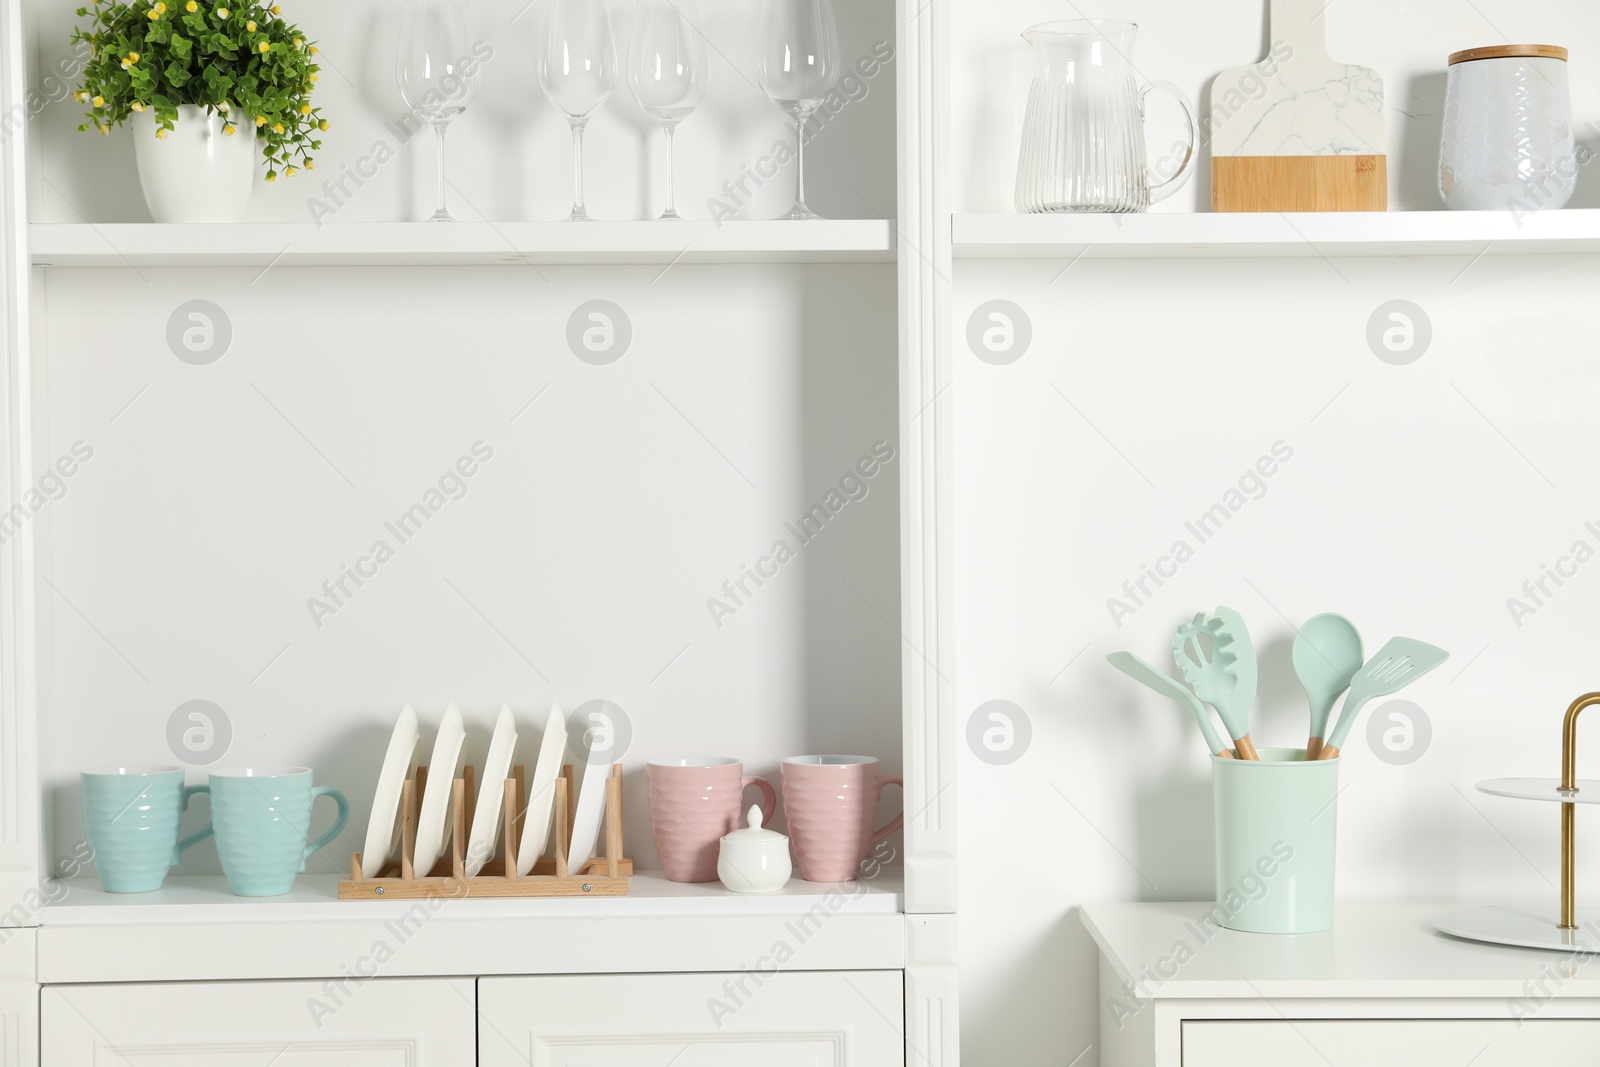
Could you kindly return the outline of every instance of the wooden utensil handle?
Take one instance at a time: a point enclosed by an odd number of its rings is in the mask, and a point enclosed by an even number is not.
[[[1245,760],[1259,761],[1259,757],[1248,734],[1235,738],[1236,759]]]
[[[1327,744],[1322,748],[1317,757],[1318,760],[1328,760],[1337,758],[1341,751],[1338,746]]]
[[[1306,751],[1306,758],[1308,762],[1318,760],[1325,743],[1323,738],[1318,736],[1314,736],[1309,739]]]

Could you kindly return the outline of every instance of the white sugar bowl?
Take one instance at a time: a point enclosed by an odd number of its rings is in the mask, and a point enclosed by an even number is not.
[[[786,885],[792,874],[789,840],[785,835],[763,828],[760,808],[754,805],[748,810],[748,828],[735,830],[721,838],[717,868],[718,875],[725,887],[736,893],[755,894],[776,892]]]

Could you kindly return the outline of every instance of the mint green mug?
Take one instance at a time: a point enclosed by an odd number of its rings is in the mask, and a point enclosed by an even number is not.
[[[179,823],[192,795],[207,792],[207,785],[185,786],[183,769],[167,766],[133,765],[81,773],[85,837],[92,851],[97,875],[106,892],[121,893],[149,892],[161,888],[169,869],[177,864],[181,853],[213,833],[211,823],[180,841]]]
[[[288,893],[309,856],[330,843],[348,824],[349,802],[337,788],[312,786],[312,770],[301,767],[281,768],[249,768],[214,771],[210,777],[212,816],[220,861],[233,894],[243,896],[270,896]],[[333,827],[316,840],[309,839],[313,801],[321,796],[332,797],[338,809]]]

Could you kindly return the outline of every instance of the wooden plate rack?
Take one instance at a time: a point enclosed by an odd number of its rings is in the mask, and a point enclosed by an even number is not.
[[[469,764],[452,783],[450,852],[421,876],[414,869],[418,808],[427,778],[426,768],[419,767],[403,786],[401,802],[401,850],[398,862],[389,860],[374,878],[362,878],[362,853],[352,854],[350,878],[339,881],[338,896],[342,900],[452,898],[489,898],[627,895],[633,863],[622,855],[622,766],[613,764],[606,780],[605,855],[588,861],[580,872],[567,870],[574,814],[572,765],[564,766],[556,783],[553,816],[555,846],[553,858],[541,857],[529,875],[518,875],[516,861],[526,808],[523,767],[519,764],[504,782],[499,857],[490,859],[476,876],[466,876],[464,851],[474,805],[474,770]]]

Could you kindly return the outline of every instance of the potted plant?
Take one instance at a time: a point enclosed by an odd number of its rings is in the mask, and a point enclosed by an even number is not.
[[[246,208],[258,166],[265,165],[267,182],[315,167],[311,153],[321,149],[317,134],[330,126],[309,100],[318,76],[317,49],[296,26],[280,19],[281,7],[219,0],[98,0],[76,11],[89,25],[76,27],[71,41],[88,45],[90,55],[76,99],[91,106],[78,130],[104,133],[132,117],[137,165],[146,202],[156,222],[237,222]]]

